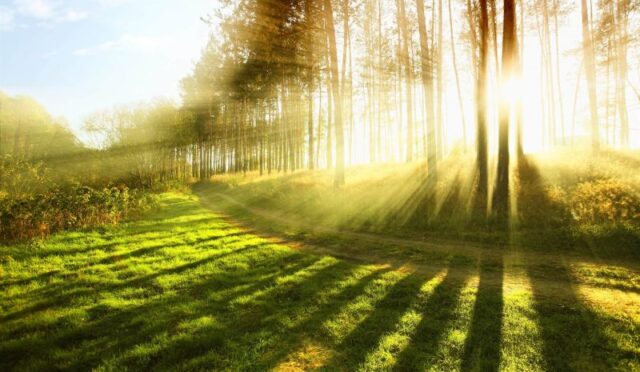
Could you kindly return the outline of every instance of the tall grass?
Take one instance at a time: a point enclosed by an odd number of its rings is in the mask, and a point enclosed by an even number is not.
[[[640,178],[637,173],[640,156],[634,153],[605,153],[599,156],[580,156],[565,152],[552,155],[530,156],[513,165],[511,191],[513,205],[510,228],[506,231],[493,226],[485,211],[479,211],[474,208],[476,181],[472,155],[452,157],[441,162],[438,182],[432,186],[427,185],[425,164],[419,163],[364,166],[350,168],[345,187],[336,190],[331,184],[332,171],[308,171],[265,177],[250,175],[230,175],[214,177],[211,188],[202,187],[204,193],[221,193],[232,197],[254,208],[262,208],[285,218],[328,227],[400,235],[411,235],[474,240],[501,246],[516,244],[543,250],[596,250],[638,255],[640,243]]]

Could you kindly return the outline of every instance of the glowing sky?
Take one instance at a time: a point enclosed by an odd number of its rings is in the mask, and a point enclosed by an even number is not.
[[[85,116],[97,110],[117,104],[133,102],[158,97],[179,98],[179,80],[190,71],[208,37],[209,29],[200,19],[215,9],[215,1],[206,0],[0,0],[0,90],[12,95],[23,94],[37,98],[54,116],[65,116],[77,134]]]
[[[208,38],[210,28],[199,19],[221,8],[216,0],[0,0],[0,90],[12,95],[24,94],[37,98],[54,116],[64,116],[76,133],[82,138],[81,128],[83,120],[90,113],[122,103],[129,103],[152,99],[156,97],[179,99],[179,81],[190,72]],[[571,134],[584,137],[589,134],[588,104],[584,81],[576,91],[576,83],[584,77],[580,64],[581,27],[579,8],[575,7],[559,22],[560,83],[563,98],[556,97],[557,116],[563,118],[565,137]],[[464,32],[465,1],[452,1],[452,17],[462,90],[463,108],[459,107],[451,61],[451,45],[446,21],[443,44],[443,61],[445,142],[452,146],[462,138],[462,111],[466,119],[468,145],[474,139],[473,106],[474,89],[468,49],[460,35]],[[545,93],[541,84],[541,57],[537,18],[527,13],[525,26],[524,79],[517,88],[523,98],[524,140],[526,151],[537,151],[544,147],[540,96]],[[632,145],[640,146],[640,123],[635,119],[640,113],[640,101],[629,90],[628,101]],[[636,48],[629,48],[629,83],[640,87],[640,75],[637,69],[640,54]],[[365,128],[356,128],[353,136],[355,149],[366,147],[367,137]],[[363,118],[365,100],[353,103],[357,121]],[[361,42],[354,43],[354,61],[364,57]],[[395,29],[395,17],[390,13],[384,19],[385,28]],[[600,70],[598,88],[601,95],[604,90],[604,76]],[[493,120],[489,130],[494,133],[497,129],[497,121]],[[383,0],[392,10],[393,0]],[[422,117],[421,108],[417,107],[417,120]],[[368,151],[357,151],[364,160]],[[358,23],[354,21],[354,34],[358,34]],[[356,75],[355,87],[362,86]],[[497,135],[490,135],[490,140],[495,141]],[[420,101],[419,89],[415,96]],[[490,106],[489,115],[495,116]],[[444,17],[449,17],[446,7]]]

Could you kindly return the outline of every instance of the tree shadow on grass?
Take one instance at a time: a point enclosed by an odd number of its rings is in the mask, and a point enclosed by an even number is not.
[[[323,303],[304,321],[291,328],[282,329],[277,341],[270,347],[271,351],[266,354],[270,355],[262,365],[266,369],[271,369],[277,367],[279,363],[283,362],[287,356],[296,351],[297,348],[301,347],[306,340],[317,338],[322,331],[322,327],[324,322],[336,315],[352,300],[363,293],[365,288],[390,269],[382,269],[380,270],[375,270],[359,279],[353,284],[347,286],[334,296]]]
[[[623,329],[622,333],[634,333],[616,320],[595,312],[580,300],[575,278],[568,267],[562,262],[557,262],[550,268],[539,265],[531,264],[527,265],[527,274],[531,283],[534,307],[542,341],[542,356],[545,369],[554,371],[609,370],[620,368],[620,363],[639,356],[619,349],[615,341],[606,335],[605,328],[616,328]],[[600,254],[588,241],[585,248],[578,245],[579,241],[566,235],[570,222],[567,206],[557,200],[551,200],[537,165],[531,159],[523,158],[518,165],[521,186],[519,196],[521,219],[525,228],[535,229],[527,235],[519,236],[529,245],[533,244],[545,247],[554,246],[561,246],[565,249],[581,249],[596,259]]]
[[[116,308],[99,304],[87,310],[87,322],[75,323],[71,326],[65,318],[58,320],[59,324],[49,329],[47,338],[38,338],[25,343],[5,344],[0,347],[0,355],[4,356],[0,365],[29,365],[30,360],[47,361],[58,368],[86,370],[135,346],[152,340],[155,336],[168,332],[175,332],[176,325],[181,321],[211,314],[223,314],[231,310],[226,308],[228,303],[235,298],[268,288],[275,288],[277,279],[305,270],[318,261],[317,257],[302,255],[291,251],[285,256],[281,255],[273,259],[266,259],[272,264],[258,265],[241,275],[246,281],[229,280],[216,276],[199,281],[182,290],[166,295],[162,294],[139,305]],[[178,273],[186,269],[206,264],[216,257],[210,257],[193,263],[162,271],[162,275],[169,272]],[[134,285],[124,285],[123,288],[147,287],[148,276]],[[116,287],[106,288],[97,294],[117,295]],[[60,350],[78,350],[82,353],[59,353]],[[21,332],[29,332],[29,326],[21,328]],[[248,252],[240,249],[229,253]],[[153,364],[157,362],[148,359],[147,363]],[[221,292],[223,296],[210,296]],[[158,277],[161,273],[155,273],[153,277]],[[228,328],[234,328],[232,322]],[[174,364],[180,360],[173,360]]]
[[[232,297],[210,301],[206,298],[195,300],[178,296],[123,313],[114,318],[108,317],[92,325],[90,329],[79,329],[76,334],[70,334],[65,337],[66,342],[78,343],[80,337],[91,335],[91,340],[84,339],[93,345],[96,339],[95,334],[107,333],[98,338],[99,344],[84,352],[94,351],[93,357],[84,360],[80,359],[72,363],[72,368],[82,368],[96,364],[103,355],[118,355],[133,346],[140,346],[153,341],[154,336],[169,337],[168,343],[159,348],[152,348],[147,354],[126,356],[117,362],[137,369],[148,368],[169,369],[180,368],[180,364],[191,363],[190,368],[225,368],[226,363],[241,362],[246,365],[258,366],[263,349],[277,338],[279,321],[302,311],[324,290],[350,274],[354,266],[341,262],[336,262],[315,270],[309,265],[301,271],[311,271],[302,279],[290,282],[284,281],[274,286],[259,286],[249,293],[250,301],[242,305],[233,305],[233,301],[239,298],[238,292]],[[215,326],[182,335],[178,334],[177,327],[180,323],[211,315],[217,319]],[[195,361],[212,352],[217,356],[204,365],[197,366]],[[111,332],[106,333],[104,328],[115,327],[121,334],[114,340]],[[143,323],[140,318],[145,313],[157,320]],[[237,357],[238,350],[244,350],[241,360],[230,361],[224,359]],[[212,365],[211,361],[217,359],[226,361],[219,365]],[[65,340],[59,340],[63,345]]]
[[[572,371],[595,370],[609,371],[630,369],[633,361],[640,360],[640,354],[632,349],[623,350],[619,345],[617,340],[610,338],[614,333],[627,334],[633,334],[634,326],[629,327],[623,320],[597,313],[580,299],[576,289],[571,283],[571,276],[567,268],[556,269],[554,277],[563,277],[562,281],[549,282],[535,275],[529,275],[532,287],[533,298],[543,345],[542,350],[545,369],[555,371]]]
[[[517,197],[519,210],[518,211],[518,218],[523,228],[531,230],[545,230],[548,236],[552,229],[558,232],[563,232],[562,228],[567,228],[570,221],[570,213],[565,205],[559,200],[555,200],[550,197],[548,186],[543,178],[539,168],[533,159],[525,156],[518,159],[517,169],[518,179]],[[568,238],[565,236],[561,236],[551,235],[555,238]],[[546,234],[537,234],[542,237]]]
[[[235,231],[211,236],[197,237],[194,239],[178,241],[173,240],[168,242],[163,238],[152,239],[160,242],[133,250],[122,249],[111,255],[96,261],[90,256],[77,264],[77,268],[66,264],[65,270],[61,269],[54,270],[28,278],[14,280],[0,281],[0,289],[10,286],[14,286],[25,285],[35,281],[50,280],[56,277],[62,277],[66,279],[73,279],[79,277],[81,271],[84,272],[95,266],[131,263],[129,259],[136,258],[154,256],[159,256],[154,254],[160,249],[188,246],[200,249],[221,249],[228,245],[234,244],[243,241],[242,237],[250,236],[246,233],[241,231]],[[27,292],[22,295],[32,295],[37,292],[47,290],[51,290],[54,286],[50,285],[42,289]],[[86,251],[92,251],[94,246],[90,246]],[[121,245],[126,246],[126,243],[120,243]],[[79,253],[74,250],[72,254]],[[59,285],[66,285],[67,283]],[[272,243],[278,243],[274,241]]]
[[[419,275],[409,274],[397,282],[389,289],[384,297],[374,305],[373,311],[334,348],[340,351],[323,368],[330,370],[345,368],[354,370],[365,361],[366,355],[376,347],[383,335],[394,330],[402,316],[409,308],[418,295],[423,284],[430,279]]]
[[[394,370],[405,371],[412,371],[423,370],[425,366],[430,365],[438,352],[439,345],[443,338],[446,330],[451,324],[455,318],[455,309],[467,276],[466,272],[453,272],[449,270],[446,276],[430,295],[421,309],[422,317],[416,328],[412,333],[409,343],[405,349],[397,356]]]
[[[496,262],[481,262],[479,281],[472,318],[471,325],[466,339],[462,361],[462,370],[469,371],[499,371],[501,356],[503,313],[504,306],[503,301],[503,262],[500,260]]]
[[[18,286],[27,284],[34,281],[48,280],[53,277],[60,274],[63,271],[60,269],[56,269],[48,271],[33,276],[28,278],[21,279],[15,280],[8,280],[0,282],[0,290],[4,290],[6,288],[10,286]]]
[[[96,284],[90,282],[86,283],[82,281],[72,281],[68,283],[59,283],[48,285],[41,289],[29,292],[29,296],[34,298],[34,304],[17,311],[10,313],[0,317],[1,321],[6,322],[22,318],[43,310],[52,310],[60,307],[69,306],[75,297],[92,296],[102,291],[106,292],[129,287],[149,286],[152,280],[161,276],[180,273],[214,261],[219,260],[232,255],[236,255],[251,249],[258,249],[266,243],[259,243],[222,253],[214,254],[201,259],[166,269],[159,270],[153,273],[137,277],[117,283]]]

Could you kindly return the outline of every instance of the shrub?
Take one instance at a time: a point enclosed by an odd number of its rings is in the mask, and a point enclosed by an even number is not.
[[[604,179],[602,180],[584,182],[577,185],[572,194],[570,203],[572,216],[580,225],[593,225],[597,224],[618,225],[636,225],[640,223],[640,198],[635,190],[629,185],[619,180],[611,179]]]
[[[53,186],[53,182],[50,176],[48,169],[41,163],[33,163],[7,155],[0,157],[0,199],[13,196],[24,196],[30,194],[41,192]]]
[[[154,197],[136,190],[132,191],[125,186],[106,188],[98,190],[85,186],[74,186],[66,188],[54,188],[42,193],[0,198],[0,240],[22,240],[45,236],[56,231],[117,223],[124,218],[143,212],[151,207],[154,203]]]
[[[154,184],[152,188],[152,192],[164,192],[171,191],[186,192],[190,189],[187,184],[181,181],[177,180],[167,180],[163,181],[159,181]]]

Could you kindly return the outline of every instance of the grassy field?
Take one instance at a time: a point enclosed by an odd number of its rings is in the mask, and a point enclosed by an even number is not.
[[[598,156],[586,156],[579,152],[560,151],[552,154],[526,156],[513,170],[511,190],[512,208],[511,229],[506,233],[489,222],[474,209],[474,183],[476,178],[473,155],[457,154],[442,161],[437,184],[432,188],[426,184],[424,163],[369,165],[348,168],[347,184],[339,190],[333,188],[333,170],[306,171],[260,176],[254,173],[216,176],[202,191],[208,194],[224,194],[244,204],[271,212],[270,219],[285,218],[287,225],[303,223],[309,226],[321,226],[342,230],[376,233],[391,236],[453,240],[487,244],[496,247],[519,247],[544,253],[557,252],[576,254],[583,256],[616,257],[640,262],[640,175],[637,170],[640,165],[640,152],[603,153]]]
[[[246,228],[203,206],[194,195],[163,194],[159,209],[141,220],[97,230],[61,233],[37,244],[0,246],[0,370],[269,370],[461,370],[640,370],[640,276],[634,264],[601,264],[573,258],[551,259],[458,246],[446,252],[436,246],[372,240],[369,236],[319,231],[307,235],[297,231],[266,234]],[[213,208],[224,205],[215,198],[203,196],[202,203]],[[253,216],[258,229],[260,216]]]

